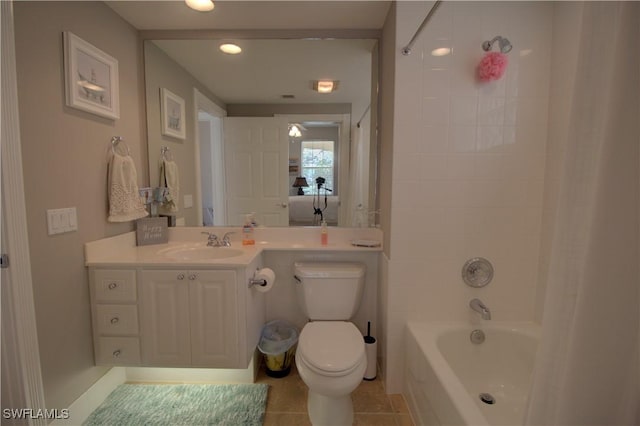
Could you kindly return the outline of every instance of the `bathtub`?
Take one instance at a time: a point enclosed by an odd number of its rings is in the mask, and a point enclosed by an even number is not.
[[[407,326],[406,337],[404,386],[405,396],[417,425],[522,425],[541,327],[533,323],[513,323],[485,321],[481,326],[474,326],[464,322],[448,323],[410,322]],[[474,329],[482,329],[486,337],[482,344],[473,344],[469,336]],[[479,394],[489,394],[495,401],[492,405],[482,401]]]

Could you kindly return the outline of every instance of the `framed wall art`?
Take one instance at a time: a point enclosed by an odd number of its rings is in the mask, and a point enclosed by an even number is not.
[[[65,100],[67,106],[81,110],[114,120],[119,118],[119,94],[118,61],[114,58],[101,50],[70,32],[63,32],[64,50],[65,82]]]
[[[180,139],[186,139],[185,113],[185,102],[182,98],[165,88],[161,88],[161,112],[162,134],[168,136]]]

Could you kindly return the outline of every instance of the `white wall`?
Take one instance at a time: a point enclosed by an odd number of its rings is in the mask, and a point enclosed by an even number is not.
[[[400,392],[402,369],[402,353],[396,349],[403,343],[404,324],[409,320],[456,320],[475,319],[467,304],[471,298],[480,297],[491,310],[494,320],[534,320],[543,199],[552,19],[552,4],[539,2],[445,2],[437,11],[418,40],[410,56],[403,56],[399,51],[411,38],[432,5],[424,2],[399,2],[397,6],[396,39],[392,194],[387,293],[386,367],[387,393]],[[477,83],[474,69],[484,54],[481,44],[497,35],[507,36],[513,45],[506,74],[496,83]],[[468,288],[461,279],[461,267],[468,258],[483,256],[493,263],[495,270],[494,282],[482,289]],[[430,51],[440,47],[451,47],[452,55],[433,57]]]
[[[133,223],[107,223],[106,169],[111,136],[121,135],[129,147],[138,172],[138,185],[143,186],[148,183],[146,139],[144,121],[144,82],[141,64],[142,55],[137,31],[101,2],[14,2],[14,14],[21,142],[23,161],[27,220],[39,349],[46,406],[51,409],[66,407],[109,370],[94,366],[88,281],[83,254],[84,243],[133,230]],[[114,121],[65,106],[62,31],[70,31],[117,59],[119,67],[120,118]],[[51,236],[47,235],[46,209],[77,207],[78,231]]]

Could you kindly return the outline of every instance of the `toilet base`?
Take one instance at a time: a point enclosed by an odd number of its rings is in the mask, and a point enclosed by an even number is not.
[[[354,416],[353,405],[350,394],[338,397],[329,397],[309,390],[308,395],[308,411],[309,417],[313,426],[348,426],[352,425]]]

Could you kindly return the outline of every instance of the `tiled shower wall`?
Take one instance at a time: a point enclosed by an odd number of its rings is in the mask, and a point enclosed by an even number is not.
[[[422,33],[409,56],[403,56],[399,51],[411,38],[431,6],[430,2],[397,2],[393,155],[393,180],[391,210],[391,230],[387,280],[385,347],[383,362],[387,380],[387,393],[400,392],[402,380],[402,351],[404,324],[411,320],[456,320],[474,318],[468,306],[470,298],[479,297],[490,307],[494,320],[534,320],[545,172],[553,5],[548,2],[444,2]],[[484,54],[480,44],[498,35],[507,37],[513,45],[506,74],[495,83],[478,83],[474,69]],[[493,262],[495,275],[491,285],[481,289],[468,288],[461,279],[461,268],[466,260],[477,255]],[[452,49],[448,55],[435,56],[431,53],[438,48]]]

